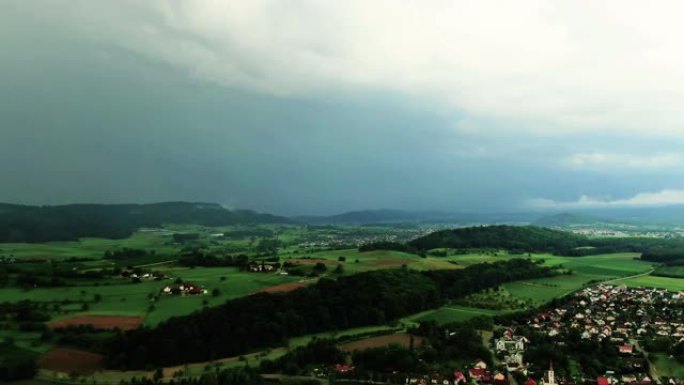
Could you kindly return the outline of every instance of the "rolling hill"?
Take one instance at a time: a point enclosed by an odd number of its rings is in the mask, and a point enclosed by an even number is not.
[[[217,204],[210,203],[167,202],[151,204],[82,204],[55,206],[30,206],[7,204],[0,204],[0,242],[40,242],[76,240],[83,237],[126,238],[139,227],[155,227],[170,223],[179,224],[194,224],[210,226],[238,224],[279,223],[291,223],[289,219],[268,214],[263,214],[248,210],[228,210]]]

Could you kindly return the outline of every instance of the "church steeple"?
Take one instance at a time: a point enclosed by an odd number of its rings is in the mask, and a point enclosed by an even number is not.
[[[545,376],[542,379],[542,385],[557,385],[555,378],[555,375],[552,362],[550,362],[549,370],[547,371]]]

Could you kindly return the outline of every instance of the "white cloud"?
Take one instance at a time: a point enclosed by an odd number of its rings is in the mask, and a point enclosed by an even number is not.
[[[529,202],[531,207],[547,209],[573,209],[592,208],[623,207],[664,206],[669,205],[684,204],[684,190],[674,189],[666,189],[658,192],[643,192],[635,195],[629,198],[621,199],[600,199],[591,197],[584,195],[575,201],[559,201],[548,199],[534,199]]]
[[[647,171],[667,169],[684,166],[684,155],[677,153],[666,153],[651,155],[642,155],[619,153],[594,152],[588,153],[580,153],[574,154],[561,162],[563,166],[573,169],[612,172],[622,170],[643,170]]]
[[[19,17],[34,17],[52,30],[69,29],[82,38],[122,47],[150,59],[174,66],[206,81],[282,96],[314,96],[330,93],[361,93],[377,90],[395,92],[473,115],[516,122],[515,126],[547,134],[602,130],[617,133],[684,135],[684,111],[680,106],[684,91],[684,52],[681,48],[683,2],[667,0],[646,8],[641,0],[552,2],[528,0],[416,1],[377,0],[321,1],[313,0],[291,1],[260,0],[146,1],[93,2],[89,0],[67,0],[42,3],[17,0],[12,4]]]

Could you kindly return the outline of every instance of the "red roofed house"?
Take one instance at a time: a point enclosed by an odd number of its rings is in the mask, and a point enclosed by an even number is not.
[[[336,364],[338,365],[335,365],[335,371],[339,373],[346,373],[354,370],[355,369],[351,366],[347,365]]]
[[[631,345],[620,345],[619,348],[619,352],[623,354],[632,354],[633,352],[633,346]]]
[[[472,368],[470,369],[469,370],[469,374],[472,380],[473,379],[482,379],[486,374],[486,369],[480,368]]]
[[[455,383],[463,382],[463,383],[467,382],[467,381],[464,375],[461,371],[456,371],[455,373],[454,371]]]
[[[608,378],[604,377],[598,377],[597,380],[597,385],[609,385],[609,383]]]

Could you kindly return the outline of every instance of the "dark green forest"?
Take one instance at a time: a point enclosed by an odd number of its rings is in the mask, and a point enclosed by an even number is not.
[[[612,238],[591,238],[563,231],[533,226],[521,226],[499,225],[497,226],[484,226],[438,231],[408,242],[408,246],[420,250],[428,250],[438,248],[448,248],[464,250],[471,249],[503,249],[515,253],[543,252],[566,256],[576,256],[593,255],[620,252],[639,252],[644,253],[643,259],[657,262],[668,263],[682,259],[684,247],[684,238],[673,238],[669,239],[638,237]]]
[[[263,293],[230,301],[219,307],[206,309],[187,316],[173,318],[152,329],[145,328],[131,331],[117,337],[108,346],[105,353],[108,366],[123,369],[144,368],[173,365],[186,362],[197,362],[243,354],[255,349],[284,345],[288,338],[308,334],[384,323],[405,316],[441,306],[446,300],[462,296],[509,281],[553,275],[553,271],[523,258],[491,264],[477,264],[461,270],[418,272],[404,269],[375,271],[332,279],[322,279],[316,284],[287,293],[273,294]]]
[[[290,223],[289,219],[268,214],[262,214],[247,210],[228,210],[217,204],[205,203],[169,202],[152,204],[118,204],[114,205],[94,204],[86,204],[55,206],[28,206],[8,204],[0,204],[0,242],[26,242],[30,243],[54,241],[70,241],[85,237],[96,237],[118,239],[129,237],[134,231],[142,227],[157,227],[167,223],[195,224],[209,226],[217,226],[237,224]]]

